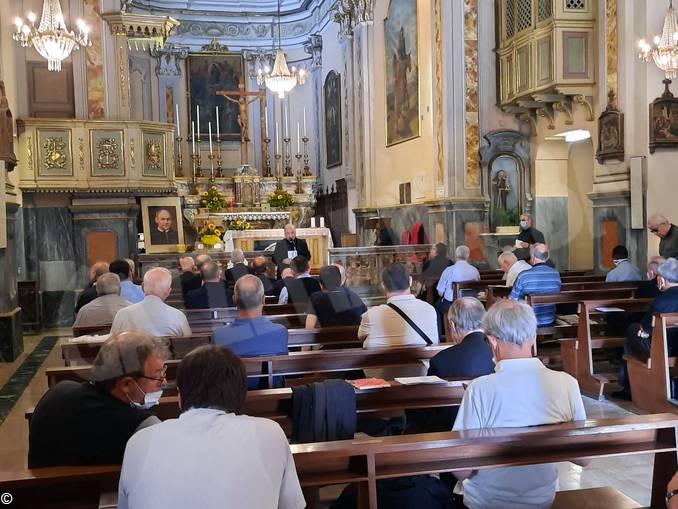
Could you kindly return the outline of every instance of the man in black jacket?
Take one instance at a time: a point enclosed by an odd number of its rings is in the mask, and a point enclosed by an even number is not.
[[[180,275],[175,277],[172,282],[172,287],[174,288],[181,287],[182,297],[185,299],[187,293],[192,290],[199,289],[202,284],[202,279],[199,273],[195,262],[191,256],[186,256],[179,258]]]
[[[215,261],[211,260],[202,264],[201,271],[203,281],[203,285],[201,288],[187,292],[185,299],[185,303],[186,309],[199,309],[234,307],[232,290],[219,278],[220,274],[220,269],[218,265]]]
[[[225,279],[229,286],[233,286],[238,279],[244,275],[253,273],[252,269],[245,264],[245,259],[243,251],[239,249],[234,249],[231,254],[231,259],[232,267],[227,269],[225,273]]]
[[[272,258],[278,269],[278,275],[280,275],[283,269],[289,267],[292,259],[298,256],[305,257],[307,261],[311,261],[311,255],[306,241],[296,237],[296,229],[294,225],[289,224],[284,227],[284,238],[277,242]]]
[[[279,304],[287,304],[285,303],[295,304],[298,313],[305,313],[311,295],[322,290],[317,279],[311,276],[308,260],[302,256],[297,256],[291,260],[291,265],[290,267],[294,274],[295,278],[285,280],[285,285],[281,292],[279,300]]]
[[[96,299],[98,295],[96,289],[96,281],[99,276],[109,271],[109,263],[104,261],[98,261],[92,265],[89,272],[90,280],[90,284],[80,295],[76,303],[75,310],[76,315],[82,307]]]

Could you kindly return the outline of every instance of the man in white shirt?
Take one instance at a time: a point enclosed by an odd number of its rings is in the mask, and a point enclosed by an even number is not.
[[[472,281],[480,280],[480,274],[476,267],[467,262],[470,256],[470,249],[464,245],[460,245],[455,250],[455,263],[445,269],[442,273],[436,288],[438,294],[441,298],[436,304],[438,329],[440,336],[444,335],[444,330],[443,321],[453,299],[453,283],[457,282]]]
[[[171,419],[138,432],[128,441],[123,461],[118,494],[118,509],[154,509],[179,508],[222,509],[229,506],[244,509],[278,508],[283,509],[301,509],[306,505],[299,483],[292,454],[285,435],[279,425],[272,420],[236,414],[244,402],[247,390],[246,373],[242,362],[232,351],[213,345],[206,345],[191,352],[182,360],[177,375],[177,386],[182,414],[178,419]]]
[[[510,300],[502,300],[492,306],[483,320],[483,327],[496,361],[495,373],[478,378],[472,381],[465,392],[453,430],[509,428],[552,424],[587,419],[577,381],[568,374],[547,369],[539,359],[532,357],[532,349],[536,336],[537,321],[532,309],[524,303]],[[501,509],[549,508],[555,495],[558,478],[556,466],[552,464],[535,465],[455,472],[457,478],[464,481],[464,504],[470,509],[503,508]]]
[[[119,310],[132,304],[120,296],[120,278],[115,274],[108,272],[98,277],[96,286],[97,298],[84,306],[79,310],[75,321],[72,327],[82,327],[106,325],[111,323]]]
[[[498,258],[498,263],[499,269],[505,273],[506,287],[512,287],[519,274],[525,270],[529,270],[532,266],[524,260],[519,260],[513,252],[505,251],[500,254]]]
[[[171,291],[172,277],[170,271],[164,268],[155,267],[145,273],[142,285],[145,295],[143,301],[120,310],[115,316],[111,330],[111,334],[132,330],[142,330],[159,337],[168,336],[190,336],[192,332],[184,313],[164,303]]]

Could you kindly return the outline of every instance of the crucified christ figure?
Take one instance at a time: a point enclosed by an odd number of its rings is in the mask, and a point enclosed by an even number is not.
[[[248,127],[248,117],[247,106],[252,103],[258,100],[258,96],[248,101],[241,95],[236,99],[224,94],[223,96],[229,101],[238,104],[239,112],[237,117],[237,121],[240,128],[241,138],[241,143],[245,143],[250,141]]]

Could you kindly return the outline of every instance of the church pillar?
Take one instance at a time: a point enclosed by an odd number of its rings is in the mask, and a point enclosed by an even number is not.
[[[16,256],[17,242],[17,234],[16,219],[19,208],[18,204],[0,201],[0,205],[5,209],[5,220],[4,225],[6,233],[6,242],[3,248],[0,248],[0,273],[4,274],[0,279],[0,362],[14,361],[23,351],[22,316],[18,301],[17,286],[17,260]],[[0,173],[5,174],[4,165],[0,162]],[[4,176],[0,181],[3,187],[2,194],[4,194]]]
[[[102,29],[102,49],[104,68],[104,82],[108,85],[105,87],[107,108],[106,118],[110,120],[131,120],[131,106],[129,60],[129,54],[127,36],[124,26],[120,25],[108,24],[108,28]],[[112,0],[103,0],[102,13],[119,11],[120,7],[119,2]]]

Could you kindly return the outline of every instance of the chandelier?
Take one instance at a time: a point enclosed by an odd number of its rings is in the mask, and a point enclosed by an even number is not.
[[[285,55],[281,45],[281,41],[280,0],[278,0],[278,47],[275,52],[275,60],[272,70],[267,64],[262,71],[260,67],[257,74],[257,83],[261,85],[265,84],[270,91],[277,94],[281,99],[298,84],[303,85],[306,79],[304,68],[297,70],[295,66],[289,69],[287,64]]]
[[[30,11],[27,16],[29,24],[25,24],[22,18],[17,17],[15,21],[16,31],[13,35],[13,39],[19,42],[22,47],[34,47],[38,53],[48,61],[48,71],[61,71],[61,62],[70,56],[73,50],[90,46],[91,42],[88,37],[89,28],[81,18],[77,22],[79,33],[67,30],[59,0],[44,0],[42,15],[39,26],[35,28],[36,15]]]
[[[678,19],[672,5],[673,0],[669,0],[669,6],[664,21],[661,37],[657,35],[654,39],[654,48],[644,40],[639,41],[640,53],[639,57],[645,62],[649,62],[651,57],[654,62],[665,74],[666,79],[673,80],[678,76]]]

